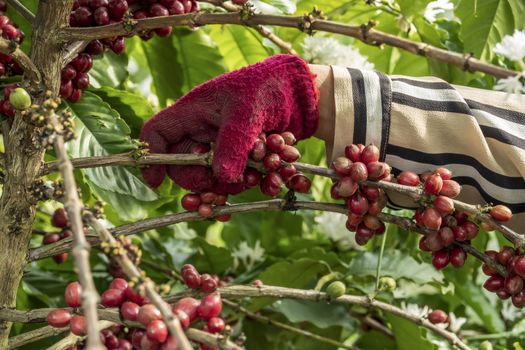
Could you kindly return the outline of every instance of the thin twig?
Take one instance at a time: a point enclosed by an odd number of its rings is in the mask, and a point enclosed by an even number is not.
[[[424,327],[440,335],[451,344],[463,350],[471,349],[455,334],[431,323],[425,318],[413,315],[397,307],[374,299],[366,296],[345,295],[330,302],[352,305],[355,305],[382,310],[408,320],[416,324]],[[272,297],[281,299],[285,298],[303,300],[307,300],[319,302],[324,301],[330,301],[326,293],[312,290],[305,290],[288,288],[271,286],[262,286],[258,287],[248,286],[229,286],[227,287],[222,287],[218,289],[222,296],[226,298],[265,297]]]
[[[110,230],[111,234],[116,237],[122,235],[126,236],[183,222],[198,221],[207,220],[195,212],[183,212],[144,220],[120,226]],[[239,204],[235,204],[217,207],[213,208],[213,217],[226,214],[234,214],[255,212],[262,211],[286,211],[285,206],[288,202],[283,199],[275,199],[271,200]],[[28,257],[28,261],[33,261],[38,260],[65,252],[69,250],[71,246],[71,238],[66,238],[55,243],[43,246],[30,250]],[[298,201],[293,203],[296,210],[315,210],[333,212],[347,215],[347,207],[339,204],[318,202]],[[385,213],[379,213],[378,218],[383,221],[394,224],[410,231],[426,234],[432,233],[433,231],[418,227],[412,220]],[[491,267],[503,276],[506,276],[506,269],[488,256],[461,242],[455,242],[455,244],[465,248],[465,250]],[[100,243],[100,239],[96,237],[89,237],[91,243],[95,245]]]
[[[223,299],[223,303],[240,312],[244,314],[249,318],[261,323],[268,324],[306,337],[311,338],[323,343],[328,344],[337,348],[340,348],[352,350],[358,349],[356,347],[344,344],[338,341],[325,337],[319,335],[296,327],[291,326],[282,322],[276,321],[271,318],[253,313],[239,304],[225,299]]]
[[[46,322],[47,314],[54,308],[45,308],[26,311],[15,310],[11,309],[0,309],[0,320],[22,323],[41,323]],[[245,349],[228,340],[219,334],[212,334],[197,330],[187,330],[186,333],[191,340],[213,346],[218,346],[222,349],[229,350],[243,350]],[[20,346],[44,338],[68,331],[70,328],[57,328],[46,326],[11,338],[10,342],[16,343]],[[98,309],[99,318],[114,323],[124,324],[130,327],[137,328],[145,328],[142,324],[135,322],[121,321],[118,308],[107,308],[103,309]],[[41,334],[41,338],[37,339],[30,339],[30,334],[36,336]],[[71,308],[63,308],[71,312],[75,311]],[[21,345],[22,341],[26,342]]]
[[[87,338],[83,336],[78,336],[72,333],[69,334],[69,335],[53,345],[46,350],[66,350],[70,347],[77,344]],[[105,329],[114,325],[114,322],[107,321],[103,320],[104,321],[98,321],[97,326],[97,333],[101,330]],[[101,345],[97,349],[104,349],[105,347]],[[89,334],[87,339],[89,340]]]
[[[269,30],[265,27],[261,25],[253,25],[252,27],[262,36],[273,42],[277,46],[281,49],[281,52],[286,52],[293,55],[300,56],[293,48],[292,44],[284,40]],[[222,8],[229,12],[239,12],[241,7],[228,2],[226,2],[219,0],[200,0]]]
[[[61,328],[57,328],[50,326],[45,326],[21,334],[16,336],[9,339],[8,348],[9,350],[14,349],[33,342],[50,337],[62,334],[69,331],[68,327]]]
[[[0,38],[0,52],[12,56],[13,60],[18,63],[31,83],[36,84],[41,83],[41,76],[40,72],[31,59],[21,50],[17,44],[4,38]]]
[[[180,165],[209,165],[211,162],[211,154],[148,154],[144,156],[137,157],[135,152],[124,153],[105,156],[89,157],[73,159],[72,161],[75,168],[89,168],[113,165],[138,166],[159,164]],[[457,200],[453,200],[455,208],[473,215],[478,219],[489,224],[493,227],[498,229],[502,234],[518,248],[525,247],[525,236],[519,234],[499,222],[495,221],[490,215],[480,213],[480,207],[465,203]],[[414,201],[418,201],[424,195],[421,189],[417,187],[406,186],[395,183],[382,181],[365,181],[364,185],[381,188],[388,191],[393,191],[411,197]],[[332,169],[319,166],[302,163],[294,163],[295,167],[298,171],[330,178],[336,180],[340,178]],[[44,165],[42,175],[56,170],[56,162],[49,162]],[[248,165],[263,171],[261,162],[260,164],[249,160]]]
[[[85,239],[81,214],[82,204],[79,198],[76,184],[74,176],[74,169],[68,157],[62,133],[62,126],[59,122],[57,117],[54,113],[51,117],[51,121],[55,128],[56,132],[56,137],[54,143],[54,148],[59,164],[59,168],[63,178],[64,186],[64,195],[63,202],[68,215],[69,224],[73,233],[73,246],[72,251],[76,268],[78,269],[79,280],[82,287],[82,306],[86,317],[87,333],[87,350],[96,350],[102,348],[102,344],[98,332],[97,326],[98,322],[97,305],[100,299],[99,295],[94,284],[89,261],[90,247],[89,243]]]
[[[144,277],[128,256],[126,251],[122,249],[122,252],[113,256],[122,268],[125,274],[131,279],[144,280],[144,285],[147,296],[155,306],[159,309],[170,332],[170,334],[176,338],[177,343],[182,350],[192,350],[192,347],[183,331],[178,318],[174,316],[171,309],[168,304],[165,303],[155,289],[155,284],[151,280]],[[84,218],[88,223],[98,234],[101,240],[102,241],[107,243],[115,248],[116,240],[110,232],[95,218],[91,212],[85,211]]]
[[[322,31],[335,33],[353,37],[367,44],[376,45],[384,44],[402,49],[415,54],[449,63],[469,71],[479,71],[500,78],[516,76],[517,72],[484,62],[466,55],[441,49],[426,43],[413,41],[363,26],[352,26],[325,20],[314,19],[310,22],[306,22],[303,16],[284,16],[257,14],[250,15],[247,19],[239,13],[207,13],[197,12],[181,15],[148,18],[134,21],[134,26],[130,29],[128,25],[118,23],[105,26],[85,28],[64,28],[58,35],[60,41],[82,41],[106,38],[114,36],[136,34],[142,31],[155,29],[170,26],[186,26],[193,27],[211,24],[260,25],[273,25],[294,28],[299,28],[308,23],[310,31]]]
[[[9,5],[11,6],[23,17],[32,25],[35,19],[35,15],[26,7],[20,2],[17,0],[6,0]]]

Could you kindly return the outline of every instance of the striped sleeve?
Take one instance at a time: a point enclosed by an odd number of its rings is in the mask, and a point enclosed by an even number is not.
[[[474,204],[503,203],[510,207],[516,214],[509,226],[522,231],[525,227],[525,95],[510,95],[505,93],[451,85],[437,78],[420,78],[384,75],[376,72],[337,67],[333,67],[336,115],[333,156],[341,155],[346,144],[353,143],[374,144],[381,148],[381,159],[392,166],[395,174],[407,169],[418,173],[444,166],[453,171],[455,180],[463,186],[462,196],[458,199]],[[391,203],[401,207],[408,207],[413,204],[399,196],[390,195]],[[338,91],[343,81],[348,91],[345,96]]]

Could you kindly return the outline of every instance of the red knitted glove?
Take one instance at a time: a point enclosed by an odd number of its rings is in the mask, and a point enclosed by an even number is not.
[[[305,61],[292,55],[276,55],[262,62],[220,76],[195,88],[171,106],[163,110],[145,123],[142,129],[140,138],[148,143],[151,153],[189,153],[192,146],[196,143],[215,143],[214,156],[212,170],[202,166],[172,166],[156,165],[141,169],[143,177],[150,186],[155,187],[159,186],[163,180],[167,171],[172,180],[181,186],[193,191],[211,190],[217,193],[237,193],[243,190],[242,177],[250,151],[258,135],[262,132],[276,132],[291,131],[299,140],[309,137],[317,130],[319,116],[318,105],[319,93],[315,84],[315,77],[310,71]]]

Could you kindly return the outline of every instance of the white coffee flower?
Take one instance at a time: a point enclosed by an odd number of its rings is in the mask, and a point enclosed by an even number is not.
[[[496,44],[493,50],[495,53],[504,56],[513,61],[522,61],[525,56],[525,30],[522,31],[517,30],[511,35],[506,35],[500,43]]]
[[[438,0],[428,3],[424,13],[424,17],[430,22],[435,22],[437,18],[442,18],[448,20],[455,20],[456,18],[454,14],[454,5],[448,0]]]
[[[459,332],[461,328],[467,321],[467,319],[463,317],[456,317],[456,316],[453,312],[449,312],[449,323],[448,327],[451,332],[455,333]]]
[[[401,309],[408,313],[408,314],[421,318],[425,317],[433,310],[429,308],[429,307],[425,305],[421,307],[419,305],[415,304],[410,304],[412,303],[406,304],[403,300],[401,303]]]
[[[254,248],[251,247],[245,242],[240,243],[237,248],[232,251],[232,255],[234,258],[234,266],[235,270],[239,265],[239,262],[242,262],[246,270],[250,270],[254,267],[256,263],[263,261],[264,259],[265,250],[261,246],[259,241],[257,241]]]
[[[334,65],[355,68],[365,70],[372,70],[375,66],[369,62],[365,56],[361,55],[359,51],[350,45],[346,45],[342,44],[334,38],[321,35],[317,35],[306,37],[301,45],[304,52],[304,58],[311,63],[316,64]]]
[[[317,231],[325,236],[335,242],[340,250],[344,251],[352,249],[364,249],[355,242],[354,234],[349,232],[346,228],[346,223],[347,217],[338,213],[328,212],[324,212],[315,217],[316,227]]]
[[[515,76],[502,79],[498,80],[493,89],[503,91],[510,93],[517,94],[525,94],[525,86],[522,82],[522,79],[525,78],[525,72],[523,72]]]

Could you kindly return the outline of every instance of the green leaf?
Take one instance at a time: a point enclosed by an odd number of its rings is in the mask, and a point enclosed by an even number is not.
[[[462,23],[459,35],[464,45],[465,52],[472,52],[474,56],[483,60],[491,61],[494,56],[492,50],[497,43],[500,42],[505,35],[513,33],[515,28],[521,28],[525,20],[525,2],[521,0],[462,0],[457,9],[456,16],[460,18]]]
[[[193,241],[200,251],[200,253],[196,255],[191,259],[198,270],[219,274],[223,273],[233,265],[233,258],[229,250],[209,244],[206,240],[201,237],[196,237]]]
[[[288,320],[293,323],[298,323],[307,321],[320,328],[327,328],[333,326],[339,326],[348,328],[352,328],[351,325],[355,324],[355,320],[349,316],[348,312],[344,306],[337,304],[327,304],[309,301],[287,300],[279,300],[273,304],[273,308],[285,315]]]
[[[122,86],[122,85],[129,75],[127,67],[128,65],[128,56],[125,54],[118,55],[110,51],[108,51],[94,59],[93,67],[89,72],[91,86],[98,88],[104,86],[117,88]]]
[[[263,13],[268,14],[291,14],[296,11],[296,7],[295,2],[297,1],[289,0],[253,0],[251,1],[255,6],[255,7]]]
[[[295,288],[303,288],[316,277],[318,273],[326,270],[326,266],[320,262],[312,259],[299,259],[292,262],[285,261],[279,262],[271,266],[264,272],[258,276],[265,284],[272,285]]]
[[[141,129],[144,122],[154,114],[154,110],[149,101],[139,94],[123,90],[119,90],[109,87],[101,87],[103,88],[89,90],[101,98],[110,105],[112,109],[116,110],[131,128],[131,136],[134,138],[138,138]]]
[[[229,70],[234,70],[250,64],[258,62],[269,56],[271,52],[265,48],[260,38],[253,29],[231,25],[215,26],[210,30],[210,35],[217,45],[220,52],[224,58],[225,63]]]
[[[410,0],[396,0],[397,5],[398,4],[401,11],[404,16],[410,19],[414,17],[422,17],[429,2],[433,0],[420,0],[416,1]]]
[[[458,270],[449,270],[445,272],[446,279],[455,284],[455,295],[462,300],[464,304],[472,308],[483,322],[484,326],[491,332],[501,332],[505,330],[505,325],[501,317],[497,306],[490,302],[488,298],[483,293],[482,287],[473,283],[472,278],[472,274],[466,274]]]
[[[414,258],[397,250],[392,251],[387,249],[383,257],[382,266],[382,275],[386,276],[390,276],[395,279],[404,278],[419,283],[443,282],[443,274],[435,269],[429,264],[417,262]],[[360,254],[351,260],[348,270],[348,274],[354,276],[376,276],[377,255],[369,252],[360,253]]]
[[[81,100],[70,107],[75,117],[76,131],[77,137],[66,145],[72,157],[85,157],[105,155],[129,151],[135,148],[129,136],[130,129],[120,117],[118,113],[114,110],[98,96],[89,92],[85,92]],[[100,189],[125,196],[129,200],[152,201],[157,199],[156,193],[143,183],[138,174],[124,167],[113,166],[85,169],[88,179]],[[134,203],[120,203],[128,207]],[[115,201],[109,203],[115,204]]]
[[[185,29],[178,28],[173,31],[172,37],[177,53],[177,60],[181,66],[183,77],[182,92],[185,93],[194,87],[219,75],[226,72],[226,66],[217,46],[209,36],[203,30],[196,30],[192,31]]]
[[[391,314],[387,314],[387,318],[391,326],[397,345],[397,350],[412,350],[416,349],[421,350],[432,350],[437,349],[437,346],[432,343],[425,337],[426,331],[415,324],[409,321]]]

